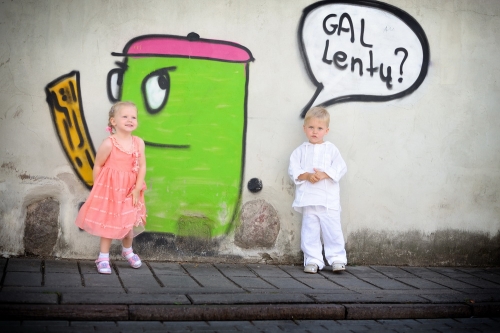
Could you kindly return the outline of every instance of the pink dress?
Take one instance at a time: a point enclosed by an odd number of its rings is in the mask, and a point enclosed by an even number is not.
[[[127,196],[135,185],[139,168],[139,146],[137,137],[133,137],[132,151],[128,152],[124,151],[112,136],[108,137],[113,142],[111,152],[95,181],[87,201],[82,205],[75,222],[78,227],[93,235],[113,239],[123,239],[134,228],[142,229],[146,222],[146,211],[144,197],[145,183],[141,191],[138,205],[134,208],[131,196]]]

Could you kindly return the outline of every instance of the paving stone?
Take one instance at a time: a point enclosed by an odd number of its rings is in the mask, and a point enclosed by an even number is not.
[[[196,276],[221,276],[222,278],[222,275],[213,265],[209,264],[204,264],[188,263],[186,264],[182,264],[183,268],[191,275]]]
[[[83,274],[85,287],[86,286],[93,287],[115,287],[120,286],[120,283],[116,274],[112,274],[108,275],[104,274]]]
[[[159,286],[152,287],[150,286],[146,288],[138,287],[132,287],[126,288],[126,293],[129,294],[164,294],[162,295],[169,294],[185,294],[193,290],[191,289],[183,288],[168,288],[162,287],[158,285]]]
[[[290,277],[286,278],[274,277],[265,277],[265,281],[266,281],[272,285],[279,289],[304,289],[308,290],[312,289],[312,288]]]
[[[254,293],[250,294],[246,293],[240,293],[238,294],[221,295],[215,294],[189,294],[189,296],[192,300],[194,304],[263,304],[278,303],[282,304],[291,303],[295,304],[300,303],[314,303],[313,300],[305,295],[299,294],[286,294]]]
[[[472,277],[471,275],[457,268],[453,267],[429,267],[429,270],[436,272],[443,275],[454,279],[461,278],[468,278]]]
[[[148,264],[153,270],[156,275],[178,275],[183,276],[188,275],[188,274],[184,268],[180,264],[176,263],[151,262],[148,262]]]
[[[398,290],[415,289],[411,287],[396,280],[391,279],[386,277],[382,278],[381,278],[364,277],[363,280],[378,287],[382,289],[391,289]]]
[[[476,277],[468,277],[464,278],[462,277],[458,277],[455,279],[465,283],[479,288],[486,289],[500,288],[500,284],[498,284]]]
[[[225,276],[230,277],[256,277],[255,273],[254,273],[249,269],[245,266],[241,265],[225,264],[215,264],[214,266],[224,274]]]
[[[231,277],[231,280],[242,288],[249,289],[276,289],[276,288],[267,282],[260,278],[256,277],[253,275],[255,277]]]
[[[439,278],[426,278],[430,281],[447,287],[453,289],[458,289],[462,288],[463,289],[467,289],[474,288],[474,286],[454,279],[446,277],[441,277]]]
[[[48,327],[47,330],[42,332],[57,333],[94,333],[95,331],[93,327]],[[115,332],[119,332],[115,330],[116,331],[110,331],[109,333]]]
[[[428,269],[436,272],[451,278],[455,278],[464,277],[464,278],[471,277],[470,274],[467,273],[463,271],[453,267],[429,267]]]
[[[359,278],[368,278],[366,277],[375,278],[385,278],[385,276],[384,275],[368,266],[346,266],[346,272],[355,276]]]
[[[142,274],[138,275],[127,275],[129,274],[122,275],[121,273],[120,277],[121,281],[122,281],[125,288],[137,287],[146,288],[154,288],[160,286],[158,282],[151,274],[147,275]]]
[[[336,322],[340,325],[339,326],[338,329],[336,326],[335,331],[343,331],[347,330],[349,332],[373,332],[373,328],[369,326],[372,321],[364,320],[358,320],[350,321],[344,320],[340,320]],[[381,326],[381,323],[377,325]]]
[[[82,279],[80,274],[77,272],[75,273],[46,273],[45,275],[44,286],[50,287],[53,286],[76,286],[74,287],[82,286]]]
[[[416,319],[417,322],[424,324],[430,324],[438,326],[442,326],[444,325],[450,327],[451,327],[452,324],[456,323],[455,319],[451,318],[430,319],[423,318],[419,319]]]
[[[433,294],[457,294],[462,295],[465,293],[446,288],[441,288],[443,289],[424,289],[402,290],[389,290],[391,289],[385,290],[380,289],[370,290],[366,290],[360,291],[360,293],[367,294],[406,294],[410,295]]]
[[[391,266],[369,266],[373,269],[379,272],[388,277],[393,278],[415,278],[416,276],[404,270],[399,267]]]
[[[381,289],[377,287],[359,279],[354,277],[340,276],[327,276],[327,278],[337,284],[348,289],[357,291],[358,290],[370,290]]]
[[[425,279],[416,277],[414,278],[408,278],[402,277],[396,279],[400,281],[415,288],[422,289],[440,289],[447,288],[442,285],[430,281]]]
[[[246,266],[249,268],[259,276],[266,278],[267,277],[278,277],[287,278],[291,276],[277,266],[261,264],[247,264]]]
[[[79,274],[78,262],[77,261],[67,260],[45,260],[44,263],[44,272],[45,274],[52,273],[70,273]]]
[[[286,332],[290,332],[295,329],[299,328],[297,324],[293,321],[289,320],[273,320],[271,321],[264,320],[260,321],[253,321],[253,323],[257,329],[258,328],[264,329],[277,327],[281,329],[282,331]]]
[[[333,289],[329,288],[331,289],[317,289],[305,290],[301,290],[302,293],[313,296],[314,295],[330,295],[331,297],[335,297],[335,295],[342,294],[351,294],[355,295],[356,294],[361,294],[359,293],[351,290],[345,289]],[[291,292],[288,290],[283,290],[283,292]]]
[[[500,318],[500,302],[492,302],[490,303],[476,303],[472,304],[473,312],[474,316],[477,317],[489,317],[494,319],[499,318]]]
[[[424,267],[402,267],[400,268],[412,274],[422,278],[441,278],[444,276],[443,275]]]
[[[453,319],[459,323],[463,323],[475,325],[480,324],[486,324],[493,327],[497,327],[498,326],[498,322],[490,318],[455,318]]]
[[[468,297],[470,299],[475,301],[476,302],[500,302],[500,291],[497,289],[483,289],[479,290],[464,290],[462,293]]]
[[[234,289],[240,289],[240,287],[239,287],[231,281],[221,275],[217,276],[211,275],[207,275],[209,276],[205,276],[202,278],[198,277],[198,283],[199,283],[205,288],[213,288]],[[197,278],[196,275],[195,278]]]
[[[0,319],[7,318],[12,319],[35,320],[99,320],[128,320],[128,306],[124,305],[115,305],[111,304],[101,305],[75,305],[67,304],[61,305],[57,304],[53,305],[39,304],[0,304]]]
[[[419,295],[395,294],[340,294],[330,295],[318,294],[320,295],[310,294],[317,302],[322,303],[334,303],[338,304],[343,303],[407,303],[431,303],[427,299],[417,296]]]
[[[179,330],[187,331],[185,330],[191,331],[196,328],[198,329],[209,328],[210,328],[209,324],[208,323],[203,321],[199,322],[182,322],[184,321],[176,322],[169,321],[163,323],[166,329],[170,332],[171,331]]]
[[[401,327],[402,325],[403,327],[405,326],[409,328],[412,325],[421,324],[414,319],[401,319],[397,320],[391,319],[382,319],[378,320],[375,320],[384,326],[389,327],[393,326],[397,326]]]
[[[187,275],[157,275],[158,279],[161,281],[165,288],[201,288],[201,286],[194,280],[189,276]]]
[[[83,327],[88,326],[93,327],[97,327],[109,329],[110,328],[117,327],[117,323],[116,322],[104,321],[71,321],[69,326],[76,327]]]
[[[500,275],[493,273],[489,271],[483,270],[477,270],[475,271],[465,271],[467,272],[474,276],[491,282],[496,284],[500,285]],[[463,270],[465,269],[460,269]]]
[[[177,305],[173,306],[169,305],[129,305],[130,315],[129,320],[159,320],[166,321],[175,320],[179,321],[202,320],[210,320],[214,321],[225,320],[277,320],[285,318],[304,319],[343,319],[345,316],[345,309],[342,305],[326,304],[307,304],[258,304],[226,305],[193,305],[189,306]]]
[[[342,290],[346,289],[342,287],[337,284],[333,283],[332,281],[321,276],[322,277],[320,278],[314,278],[316,277],[311,278],[307,277],[308,278],[301,277],[303,278],[296,278],[296,281],[297,280],[311,288],[316,289],[333,289]],[[316,276],[320,276],[321,275],[314,275]]]
[[[110,295],[106,294],[84,293],[66,293],[62,295],[61,304],[186,304],[192,304],[185,295],[173,295],[151,294],[116,294]]]
[[[470,300],[471,300],[470,296],[469,296],[462,294],[433,294],[429,295],[424,292],[420,296],[428,300],[434,304],[445,303],[455,303],[470,304]]]
[[[492,328],[480,318],[457,318],[451,321],[436,319],[424,320],[422,323],[416,320],[407,319],[393,320],[304,320],[265,320],[260,321],[256,320],[252,322],[246,320],[238,321],[171,321],[167,322],[153,321],[132,322],[126,321],[113,322],[109,321],[68,321],[64,322],[54,321],[33,321],[27,320],[22,322],[18,321],[0,321],[1,328],[9,328],[8,332],[93,332],[97,331],[118,332],[199,332],[310,332],[326,332],[330,331],[355,333],[360,332],[476,332],[499,332],[496,327]]]
[[[465,317],[470,317],[472,314],[472,310],[469,306],[460,304],[345,304],[347,315],[347,319],[406,319],[429,318]]]
[[[22,322],[23,321],[17,320],[1,320],[0,323],[1,323],[0,327],[17,327],[21,326]]]
[[[314,327],[318,328],[318,330],[314,330],[314,332],[323,332],[323,330],[329,331],[330,330],[337,330],[340,326],[340,325],[337,321],[331,320],[295,320],[295,321],[299,327],[305,328],[307,329],[310,325],[314,325]]]
[[[12,272],[7,272],[4,281],[3,286],[25,286],[27,287],[32,286],[41,286],[42,282],[42,273],[26,272],[20,272],[14,271]]]
[[[107,293],[111,294],[120,293],[125,293],[124,289],[117,283],[117,286],[107,287],[91,287],[77,286],[79,287],[71,286],[48,286],[26,287],[20,287],[8,286],[2,288],[2,292],[23,292],[46,293],[55,293],[76,292]]]
[[[0,303],[5,303],[34,304],[58,304],[58,294],[54,293],[31,292],[19,291],[2,291],[0,294]]]
[[[32,259],[14,258],[10,258],[9,260],[8,258],[7,268],[7,272],[37,272],[41,273],[41,260],[39,259]]]
[[[22,323],[22,326],[28,327],[39,326],[44,326],[45,323],[46,325],[46,321],[38,320],[32,320],[30,321],[26,321]],[[65,320],[52,320],[51,322],[51,326],[65,327],[69,327],[70,326],[70,322]]]

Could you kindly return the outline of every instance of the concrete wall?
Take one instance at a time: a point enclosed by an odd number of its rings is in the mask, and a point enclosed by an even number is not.
[[[80,203],[86,200],[92,181],[89,177],[93,152],[106,136],[107,113],[114,97],[135,100],[140,106],[138,136],[152,138],[175,137],[178,131],[187,138],[196,138],[184,162],[178,152],[159,153],[148,147],[148,232],[137,237],[134,246],[145,259],[184,260],[232,260],[261,262],[300,262],[300,216],[290,208],[294,190],[287,173],[289,155],[303,140],[301,111],[313,102],[326,104],[332,118],[328,139],[338,146],[349,168],[341,183],[342,220],[350,264],[444,265],[500,265],[500,134],[499,95],[500,3],[496,1],[423,1],[393,0],[371,6],[329,7],[312,21],[301,20],[304,11],[313,1],[258,0],[246,1],[97,1],[0,1],[0,251],[5,255],[35,254],[77,258],[94,258],[98,249],[98,238],[81,231],[73,224]],[[141,64],[121,53],[140,36],[150,35],[186,36],[193,31],[215,49],[226,45],[248,58],[215,60],[206,54],[200,58],[159,57]],[[176,124],[150,117],[140,92],[140,79],[157,68],[172,66],[172,60],[177,69],[169,72],[171,92],[167,106],[178,116]],[[376,73],[371,79],[366,69],[363,76],[321,60],[333,60],[335,51],[343,51],[347,56],[345,64],[351,65],[351,56],[362,60],[367,68],[370,49],[376,66],[392,67],[392,88]],[[335,24],[343,12],[353,17],[354,44],[347,41],[350,31],[327,36],[318,26],[325,14],[337,10],[338,16],[327,23]],[[129,61],[121,92],[106,82],[118,62]],[[74,127],[64,136],[64,110],[74,110]],[[424,33],[429,48],[423,46],[416,33],[407,27],[412,18]],[[251,193],[246,184],[255,177],[262,182],[262,190]],[[405,19],[386,13],[389,7],[410,14]],[[319,82],[333,94],[316,95]],[[360,42],[360,17],[364,20],[364,46]],[[403,51],[393,54],[396,47],[404,47],[409,56],[403,63]],[[118,241],[111,250],[118,255]],[[195,142],[206,145],[197,151]],[[345,19],[342,27],[351,28]],[[303,27],[307,33],[299,39]],[[71,98],[71,84],[76,87]]]

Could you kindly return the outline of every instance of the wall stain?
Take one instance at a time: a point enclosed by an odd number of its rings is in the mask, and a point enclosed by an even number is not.
[[[425,233],[417,230],[402,232],[375,231],[367,229],[363,229],[350,234],[346,246],[349,264],[354,265],[395,265],[400,266],[404,265],[413,266],[500,266],[500,229],[494,237],[485,232],[477,232],[453,229],[440,230],[430,233]]]

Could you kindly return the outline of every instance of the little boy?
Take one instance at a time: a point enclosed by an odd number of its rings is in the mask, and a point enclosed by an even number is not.
[[[289,175],[296,185],[295,198],[292,207],[303,215],[301,233],[301,248],[304,254],[304,273],[315,273],[325,267],[322,252],[322,238],[326,258],[335,273],[344,270],[347,263],[344,238],[341,230],[340,215],[339,181],[348,169],[337,147],[330,142],[324,141],[324,137],[329,131],[330,116],[327,110],[321,107],[312,107],[305,116],[303,128],[308,140],[293,151],[290,158]]]

